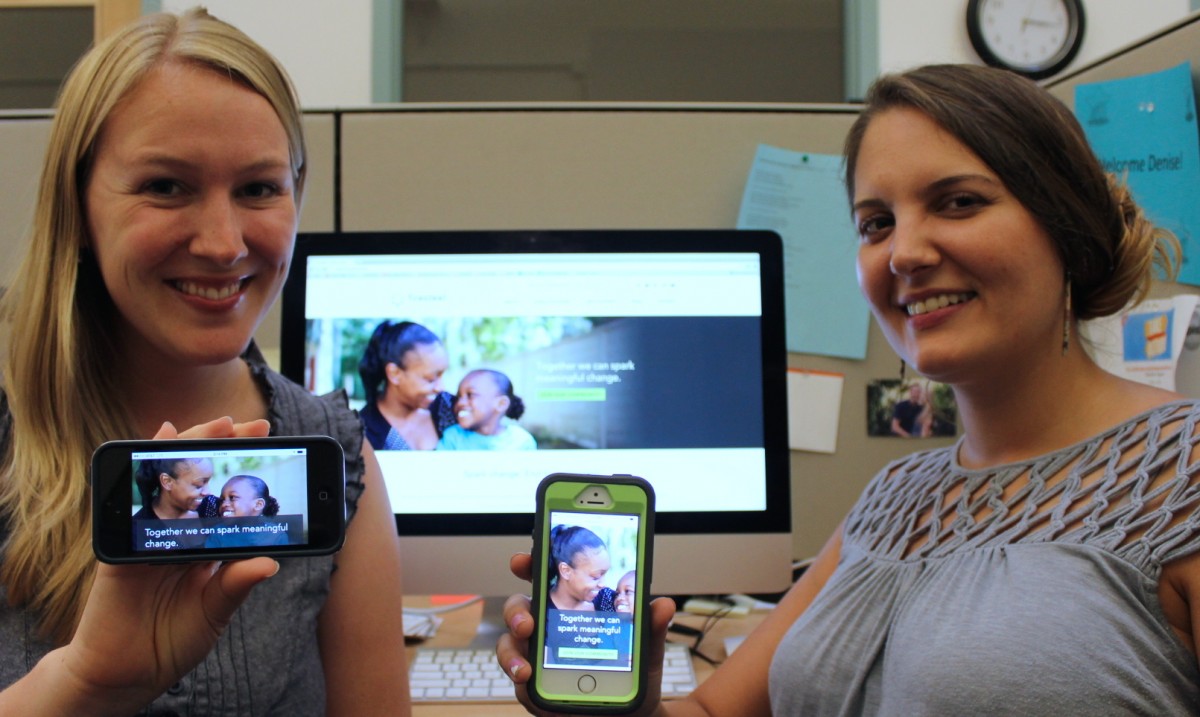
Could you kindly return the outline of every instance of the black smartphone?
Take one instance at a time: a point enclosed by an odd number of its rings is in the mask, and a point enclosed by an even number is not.
[[[533,608],[538,627],[530,644],[533,673],[529,685],[530,700],[543,709],[595,714],[621,713],[634,709],[644,700],[647,678],[648,607],[651,582],[654,506],[654,493],[649,483],[639,477],[551,474],[538,485],[533,557]]]
[[[266,555],[280,557],[330,554],[342,547],[345,533],[345,456],[339,443],[326,435],[289,437],[126,441],[105,442],[93,454],[91,468],[93,503],[93,551],[105,563],[142,563],[217,560]]]

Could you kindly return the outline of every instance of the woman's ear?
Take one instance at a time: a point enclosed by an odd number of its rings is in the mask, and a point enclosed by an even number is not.
[[[403,369],[397,364],[393,362],[389,362],[385,364],[385,377],[387,382],[391,384],[397,383],[401,374],[403,373]]]
[[[261,513],[264,508],[266,504],[265,499],[261,498],[256,498],[254,502],[256,512]]]
[[[502,415],[506,414],[511,404],[511,399],[505,395],[501,395],[497,397],[496,410]]]
[[[170,490],[174,482],[174,478],[169,474],[164,472],[159,474],[158,481],[162,490]]]

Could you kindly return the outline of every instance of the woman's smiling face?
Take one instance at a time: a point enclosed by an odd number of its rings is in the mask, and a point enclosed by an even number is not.
[[[866,128],[854,173],[853,213],[860,240],[857,268],[860,286],[887,338],[897,352],[926,376],[949,383],[996,377],[1032,352],[1058,350],[1063,325],[1064,269],[1047,233],[994,173],[973,152],[921,112],[903,107],[882,111]]]
[[[288,271],[297,223],[297,211],[287,135],[271,104],[263,96],[212,70],[176,61],[157,67],[120,101],[104,123],[85,191],[89,246],[95,255],[106,287],[118,310],[120,342],[129,351],[151,359],[197,366],[218,363],[238,357],[278,292]]]

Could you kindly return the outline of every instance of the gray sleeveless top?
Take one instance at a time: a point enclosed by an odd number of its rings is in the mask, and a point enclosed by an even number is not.
[[[334,566],[332,556],[282,559],[279,573],[255,588],[204,661],[140,714],[151,715],[323,715],[325,710],[325,685],[316,635],[317,618],[327,598]],[[351,518],[362,490],[361,426],[355,413],[347,408],[344,393],[316,398],[264,365],[253,346],[247,356],[257,381],[268,402],[272,435],[329,434],[341,443],[346,456],[347,512]],[[7,686],[27,673],[53,646],[36,637],[36,615],[8,604],[0,586],[0,686]],[[0,424],[7,423],[6,410]]]
[[[1200,402],[1186,401],[1161,406],[1086,441],[1028,461],[980,471],[957,465],[958,446],[918,453],[890,464],[873,479],[846,520],[840,563],[816,599],[784,636],[770,668],[769,689],[773,715],[833,715],[996,715],[1064,717],[1068,715],[1200,715],[1200,673],[1196,658],[1169,627],[1156,596],[1162,565],[1200,549],[1200,463],[1189,462],[1199,437]]]

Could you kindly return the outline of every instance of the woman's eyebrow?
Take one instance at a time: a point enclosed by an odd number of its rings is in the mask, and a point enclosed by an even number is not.
[[[170,171],[182,171],[189,170],[202,166],[202,162],[196,162],[186,158],[155,151],[149,151],[132,156],[132,164]],[[251,174],[262,172],[290,171],[291,167],[289,161],[275,157],[264,157],[248,163],[237,168],[238,172]]]
[[[867,198],[853,203],[851,207],[851,214],[854,214],[865,208],[880,208],[886,206],[882,200],[875,198]]]
[[[966,182],[977,181],[983,182],[991,185],[995,185],[999,183],[995,178],[984,174],[972,173],[967,174],[951,175],[934,181],[929,184],[925,191],[932,192],[955,186]]]

